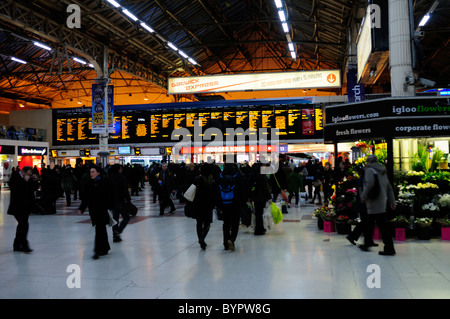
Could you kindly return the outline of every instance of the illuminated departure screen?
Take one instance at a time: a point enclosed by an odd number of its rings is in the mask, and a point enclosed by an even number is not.
[[[194,138],[194,129],[195,121],[199,122],[199,136],[203,137],[206,130],[210,128],[216,128],[226,136],[229,128],[234,134],[237,129],[247,131],[252,135],[259,137],[263,134],[271,134],[271,128],[277,128],[279,137],[283,139],[302,139],[321,138],[323,133],[323,119],[322,110],[311,105],[279,104],[271,105],[247,105],[240,107],[228,107],[220,106],[208,108],[192,108],[168,110],[114,110],[113,129],[110,133],[110,143],[122,143],[130,145],[134,143],[159,143],[172,141],[172,133],[177,129],[187,129],[190,133],[186,137]],[[92,116],[90,108],[77,108],[73,109],[53,109],[53,145],[85,145],[98,143],[98,134],[92,134]],[[187,133],[182,131],[174,135],[173,143],[180,141],[179,135]]]
[[[285,107],[279,109],[275,109],[274,120],[275,128],[279,130],[277,134],[281,137],[286,138],[287,132],[287,111]]]
[[[298,139],[302,137],[302,121],[301,106],[292,106],[288,108],[288,138],[294,139]]]
[[[161,128],[162,114],[160,113],[152,113],[150,116],[150,139],[151,141],[155,140],[158,141],[161,133]]]
[[[161,136],[161,141],[170,141],[171,139],[171,135],[173,130],[173,126],[174,114],[172,113],[168,113],[164,112],[162,113],[161,126],[161,133],[160,138]]]
[[[251,135],[256,135],[258,134],[258,130],[261,126],[261,112],[258,110],[249,110],[248,113],[248,117],[249,125],[248,127],[250,132],[248,133]]]

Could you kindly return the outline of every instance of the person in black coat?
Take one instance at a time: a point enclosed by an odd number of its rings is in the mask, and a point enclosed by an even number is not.
[[[213,175],[213,169],[211,164],[203,163],[200,167],[200,174],[196,180],[196,192],[193,204],[193,209],[195,212],[195,217],[197,221],[196,227],[199,243],[202,249],[205,250],[207,245],[205,239],[209,231],[213,218],[213,209],[218,206],[220,193],[219,192],[218,186],[214,180]]]
[[[251,178],[250,201],[252,201],[254,206],[255,214],[255,224],[254,235],[265,235],[266,231],[264,227],[263,215],[267,202],[270,204],[272,203],[271,192],[268,179],[266,175],[261,173],[261,163],[256,163],[252,165]]]
[[[98,260],[99,256],[106,255],[110,249],[107,232],[106,225],[108,225],[110,220],[109,218],[108,209],[113,208],[109,206],[112,202],[110,195],[110,190],[108,184],[108,182],[102,173],[100,168],[96,166],[92,166],[89,171],[90,179],[86,184],[79,210],[81,215],[87,207],[88,209],[92,224],[95,228],[95,242],[93,258]]]
[[[112,189],[113,208],[112,209],[113,219],[117,221],[118,223],[112,226],[113,234],[113,242],[119,242],[122,240],[120,235],[123,231],[127,225],[130,219],[130,213],[128,207],[131,202],[131,198],[128,189],[128,183],[122,172],[123,167],[119,164],[114,164],[109,170],[109,179],[110,185]],[[122,220],[119,222],[119,217],[122,216]]]
[[[242,197],[243,193],[242,175],[235,163],[225,163],[223,171],[220,175],[218,183],[222,193],[225,195],[220,197],[222,199],[219,203],[219,209],[221,209],[223,214],[223,242],[225,250],[229,250],[234,251],[235,247],[235,242],[238,234],[241,215],[240,208],[245,206],[246,199]],[[228,195],[231,197],[227,200]]]
[[[31,166],[26,166],[12,175],[9,181],[10,193],[10,202],[7,213],[14,216],[18,223],[16,230],[16,233],[13,245],[14,251],[22,251],[28,253],[32,252],[29,246],[27,238],[29,227],[29,221],[28,223],[29,216],[33,209],[35,204],[34,203],[35,198],[32,183],[30,179],[33,171]]]

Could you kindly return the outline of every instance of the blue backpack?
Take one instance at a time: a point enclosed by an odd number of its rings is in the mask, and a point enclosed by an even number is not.
[[[219,185],[222,201],[224,205],[231,204],[232,204],[234,199],[235,199],[235,178],[238,174],[232,175],[224,175],[220,174],[221,181]]]

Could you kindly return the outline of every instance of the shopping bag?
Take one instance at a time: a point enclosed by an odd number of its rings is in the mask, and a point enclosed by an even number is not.
[[[273,219],[274,224],[276,224],[280,223],[283,219],[283,215],[280,209],[276,204],[272,202],[270,205],[271,212]]]
[[[196,214],[194,203],[190,202],[187,202],[185,205],[184,209],[185,215],[186,217],[193,218],[194,218],[195,220],[196,216],[195,212]]]
[[[128,207],[129,214],[132,216],[136,216],[138,211],[138,209],[133,203],[129,202]]]
[[[117,224],[117,222],[113,217],[113,215],[111,211],[109,210],[107,210],[109,217],[109,226],[111,227]]]
[[[264,227],[266,230],[270,230],[274,224],[274,220],[272,214],[270,205],[269,205],[264,209],[263,216],[263,221]]]
[[[195,184],[191,184],[191,185],[186,191],[183,195],[188,201],[192,202],[194,200],[196,192],[196,186]]]

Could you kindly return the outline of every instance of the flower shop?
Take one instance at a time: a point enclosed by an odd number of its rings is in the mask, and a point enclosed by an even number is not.
[[[397,205],[395,211],[388,211],[392,227],[392,234],[398,242],[409,238],[423,240],[437,238],[450,241],[450,172],[448,168],[450,139],[450,108],[448,99],[420,97],[401,99],[393,98],[326,107],[324,133],[326,143],[334,143],[336,154],[347,152],[350,164],[343,179],[334,184],[334,194],[327,205],[316,210],[314,214],[318,219],[318,227],[327,231],[333,231],[343,234],[350,233],[351,225],[359,223],[359,214],[358,183],[362,182],[360,176],[368,155],[375,154],[381,164],[385,165],[395,193]],[[374,237],[380,236],[375,230]]]

